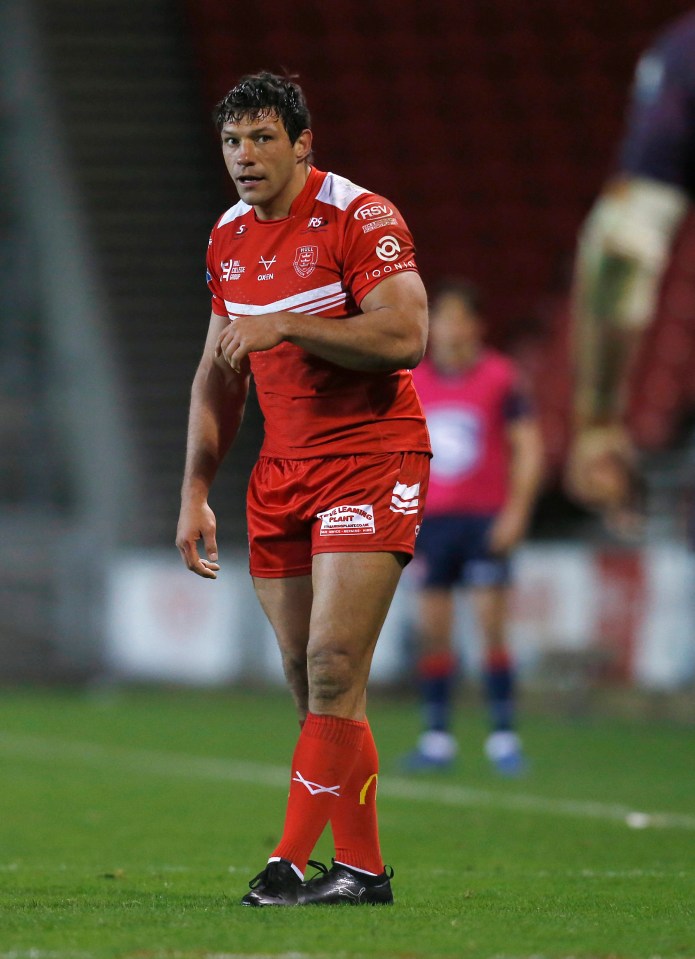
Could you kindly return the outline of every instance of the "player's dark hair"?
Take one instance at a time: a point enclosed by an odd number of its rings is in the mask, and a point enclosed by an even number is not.
[[[466,278],[448,278],[441,281],[435,288],[431,297],[431,303],[435,302],[444,295],[454,295],[461,299],[473,314],[480,317],[483,306],[483,299],[479,287],[474,283]]]
[[[276,114],[283,124],[291,143],[294,144],[303,130],[311,128],[311,119],[303,91],[289,76],[284,77],[265,71],[244,76],[239,81],[216,106],[213,112],[213,120],[219,132],[227,121],[236,123],[245,118],[255,120]]]

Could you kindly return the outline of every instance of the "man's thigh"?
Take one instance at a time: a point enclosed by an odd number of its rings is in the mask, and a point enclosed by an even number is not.
[[[282,578],[272,578],[254,577],[253,581],[256,594],[264,612],[274,631],[281,649],[298,653],[305,652],[308,643],[313,594],[311,576],[294,576]]]
[[[281,578],[254,578],[254,587],[260,603],[274,631],[282,659],[284,671],[301,719],[305,716],[308,705],[308,684],[306,662],[313,596],[311,576],[297,576]]]
[[[369,552],[318,553],[313,559],[313,600],[309,644],[312,651],[322,647],[341,648],[357,662],[367,657],[369,663],[380,632],[389,609],[403,568],[404,558],[400,554]]]

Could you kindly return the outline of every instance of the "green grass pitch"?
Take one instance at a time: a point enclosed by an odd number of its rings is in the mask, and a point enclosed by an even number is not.
[[[283,820],[290,757],[297,730],[288,696],[278,693],[133,690],[103,694],[47,691],[5,691],[0,697],[0,959],[265,959],[352,959],[371,956],[392,959],[514,959],[695,957],[695,752],[692,727],[603,720],[528,719],[523,728],[532,766],[526,778],[510,782],[495,777],[482,756],[483,714],[468,709],[458,718],[464,757],[455,773],[404,778],[396,764],[419,730],[416,704],[373,696],[369,713],[381,751],[380,806],[383,852],[395,869],[393,908],[244,909],[238,902],[276,840]],[[331,845],[325,836],[314,855],[329,861]]]

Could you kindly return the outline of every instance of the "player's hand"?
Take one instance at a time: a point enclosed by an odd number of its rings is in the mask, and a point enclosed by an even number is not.
[[[504,555],[508,553],[518,545],[525,535],[528,523],[526,515],[521,513],[518,509],[507,509],[500,512],[490,528],[488,545],[491,552],[496,555]]]
[[[216,517],[206,502],[200,503],[183,502],[181,509],[177,531],[176,544],[187,568],[203,578],[216,579],[219,569],[216,539]],[[200,558],[197,544],[202,538],[207,558]]]
[[[618,531],[632,531],[641,512],[644,492],[644,484],[638,468],[636,452],[625,428],[619,422],[611,425],[586,427],[578,432],[571,447],[566,469],[566,486],[569,494],[583,505],[602,514],[607,525]]]
[[[265,314],[256,316],[241,316],[233,318],[219,336],[215,349],[215,358],[224,360],[237,373],[245,374],[248,370],[246,365],[249,353],[267,351],[280,344],[284,338],[280,329],[279,314]]]

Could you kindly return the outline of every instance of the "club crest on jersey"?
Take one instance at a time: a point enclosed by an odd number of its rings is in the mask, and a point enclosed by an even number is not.
[[[316,515],[321,520],[320,535],[348,535],[375,534],[375,525],[373,504],[356,506],[348,505],[338,506],[326,511],[320,512]]]
[[[311,275],[315,270],[318,260],[318,246],[306,245],[297,247],[293,265],[296,272],[301,278],[305,278]]]

